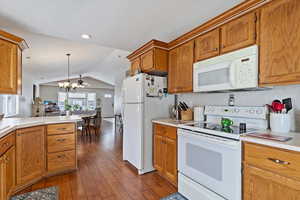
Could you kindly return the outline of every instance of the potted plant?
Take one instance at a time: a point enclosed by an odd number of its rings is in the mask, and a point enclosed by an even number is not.
[[[66,113],[66,116],[70,116],[71,108],[73,107],[67,102],[69,101],[65,100],[64,105]]]

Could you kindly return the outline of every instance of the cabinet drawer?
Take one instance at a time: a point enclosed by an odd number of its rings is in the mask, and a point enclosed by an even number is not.
[[[280,149],[265,146],[251,143],[244,143],[244,161],[247,163],[272,172],[288,177],[295,178],[300,180],[300,153],[298,152]]]
[[[14,145],[15,145],[15,133],[10,133],[10,134],[1,139],[0,140],[0,156],[5,153],[8,149]]]
[[[72,151],[67,151],[55,153],[49,153],[47,156],[47,161],[48,159],[47,166],[48,171],[55,171],[67,169],[72,169],[76,168],[76,161],[75,150],[70,150]]]
[[[47,128],[47,134],[50,135],[62,134],[75,132],[75,124],[71,123],[67,123],[63,124],[56,124],[48,125]]]
[[[75,134],[65,134],[63,135],[56,135],[48,136],[47,139],[47,144],[48,152],[55,152],[62,151],[71,150],[75,149]]]
[[[159,124],[156,124],[155,122],[154,127],[154,134],[162,136],[165,136],[166,135],[167,127],[166,129],[167,126]]]
[[[165,136],[166,136],[171,139],[176,139],[177,137],[177,128],[175,127],[164,125],[158,124],[154,124],[154,133],[158,135]]]

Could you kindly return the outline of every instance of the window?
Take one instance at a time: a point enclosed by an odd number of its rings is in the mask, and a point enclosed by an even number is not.
[[[112,95],[110,94],[105,94],[104,97],[107,98],[112,98]]]
[[[0,95],[0,113],[4,113],[5,117],[8,117],[13,116],[19,114],[19,97],[16,95]]]
[[[66,101],[67,97],[68,94],[68,103],[72,106],[73,109],[80,110],[95,110],[96,106],[96,93],[86,93],[74,92],[66,94],[68,93],[65,92],[59,92],[58,95],[58,105],[60,109],[60,110],[64,110],[65,99]]]

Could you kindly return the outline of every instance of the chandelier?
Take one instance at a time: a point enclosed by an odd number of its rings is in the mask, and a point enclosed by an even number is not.
[[[83,88],[83,85],[79,85],[78,83],[72,83],[70,79],[70,58],[71,54],[66,54],[68,58],[68,77],[67,81],[61,82],[58,83],[59,88],[63,88],[64,89],[68,92],[72,89],[74,90],[78,88]],[[81,77],[80,75],[80,79],[81,81]]]

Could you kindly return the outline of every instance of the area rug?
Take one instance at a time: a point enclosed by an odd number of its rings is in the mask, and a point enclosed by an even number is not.
[[[15,196],[10,199],[11,200],[58,200],[58,187],[57,187],[53,186],[55,187],[50,187],[42,189],[27,193]]]
[[[163,200],[189,200],[187,199],[179,193],[175,193],[173,194],[172,194],[167,197],[160,199]]]

